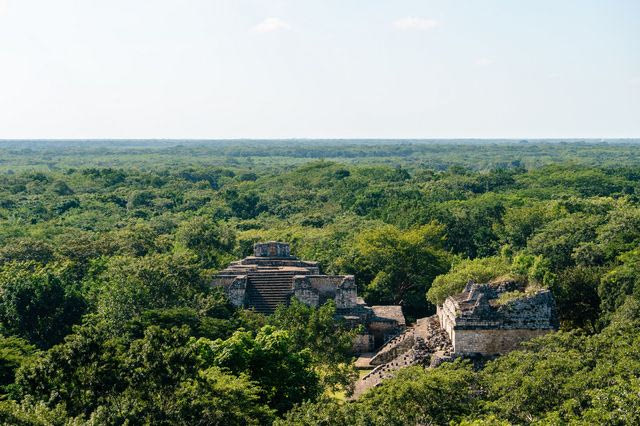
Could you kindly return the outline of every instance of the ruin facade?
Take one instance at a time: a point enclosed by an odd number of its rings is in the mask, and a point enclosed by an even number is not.
[[[454,354],[479,354],[485,356],[504,354],[516,348],[523,342],[557,329],[556,309],[554,299],[549,289],[542,289],[525,293],[522,285],[514,281],[505,281],[492,284],[478,284],[469,282],[462,293],[447,298],[437,310],[437,315],[442,328],[446,331],[451,341]]]
[[[459,357],[490,358],[518,348],[521,343],[557,329],[556,308],[552,293],[548,289],[528,290],[521,284],[510,280],[484,284],[469,282],[462,293],[448,297],[433,316],[420,319],[408,328],[400,306],[368,306],[357,294],[354,275],[322,275],[317,262],[301,260],[291,254],[289,244],[273,241],[254,245],[253,255],[233,262],[214,278],[212,285],[224,288],[232,304],[268,315],[273,313],[279,305],[288,305],[293,298],[311,307],[318,307],[330,300],[335,301],[336,315],[352,327],[360,327],[362,331],[354,341],[354,353],[374,352],[358,360],[359,368],[374,368],[356,383],[354,398],[392,375],[396,370],[413,365],[432,367]]]
[[[419,319],[416,323],[386,342],[375,355],[357,363],[360,368],[374,368],[355,383],[354,399],[371,387],[377,386],[385,379],[393,376],[398,369],[413,365],[432,367],[459,357],[467,357],[481,364],[486,360],[516,349],[523,342],[558,329],[554,298],[548,289],[526,290],[522,284],[508,280],[500,282],[484,284],[469,282],[462,293],[448,297],[442,305],[437,307],[437,315]]]
[[[279,305],[288,305],[293,297],[310,307],[318,307],[332,299],[335,303],[337,315],[343,319],[352,327],[363,326],[363,332],[357,336],[354,345],[355,352],[369,352],[380,346],[392,336],[397,334],[405,328],[405,320],[400,306],[368,306],[358,295],[354,275],[326,275],[321,273],[317,262],[301,260],[291,254],[289,243],[272,241],[263,243],[256,243],[253,248],[253,255],[233,262],[214,278],[212,285],[223,287],[234,306],[250,309],[268,315],[273,313]]]

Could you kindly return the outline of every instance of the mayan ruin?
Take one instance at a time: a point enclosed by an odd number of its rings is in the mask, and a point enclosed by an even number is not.
[[[337,315],[353,327],[363,325],[363,332],[355,338],[354,353],[361,355],[357,362],[358,369],[373,369],[356,383],[355,397],[392,375],[395,370],[413,365],[432,367],[459,357],[490,358],[516,349],[523,342],[557,329],[556,309],[552,293],[546,289],[532,290],[513,280],[508,280],[491,283],[468,283],[461,293],[448,297],[433,316],[419,319],[407,328],[401,306],[368,306],[357,294],[355,279],[353,275],[324,275],[316,262],[302,260],[291,254],[289,243],[272,241],[254,244],[252,256],[233,262],[215,277],[212,285],[223,287],[234,306],[248,308],[267,315],[272,314],[279,305],[288,305],[293,297],[310,307],[319,307],[330,299],[335,302]]]
[[[455,354],[480,354],[486,356],[504,354],[518,347],[521,342],[540,336],[558,328],[554,299],[548,288],[526,293],[523,286],[514,281],[505,281],[492,284],[477,284],[470,281],[462,293],[447,298],[443,305],[438,307],[437,316],[441,325],[449,337]]]
[[[278,305],[288,305],[292,297],[311,307],[319,307],[330,299],[335,302],[337,314],[353,327],[363,325],[364,329],[354,343],[354,352],[370,352],[404,330],[405,326],[405,319],[400,306],[369,306],[358,296],[354,275],[322,275],[316,262],[301,260],[291,254],[289,243],[271,241],[254,245],[253,255],[232,263],[215,277],[212,285],[223,287],[234,306],[247,308],[268,315],[273,313]]]
[[[392,376],[396,370],[413,365],[421,365],[425,367],[434,367],[446,361],[461,357],[469,357],[473,359],[486,359],[507,353],[518,348],[521,343],[558,329],[554,298],[549,290],[543,289],[529,291],[521,284],[511,280],[507,280],[493,283],[481,284],[469,282],[462,293],[448,297],[442,305],[437,307],[437,314],[430,317],[418,319],[416,323],[389,341],[372,357],[360,360],[359,368],[374,368],[356,383],[354,398]]]

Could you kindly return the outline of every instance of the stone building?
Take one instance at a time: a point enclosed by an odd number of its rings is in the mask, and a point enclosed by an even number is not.
[[[462,293],[447,298],[442,306],[438,306],[436,315],[421,319],[385,343],[375,355],[359,359],[357,365],[361,368],[374,368],[355,383],[354,398],[395,374],[396,370],[413,365],[432,367],[459,357],[468,357],[481,364],[482,360],[517,349],[520,343],[545,334],[556,329],[557,325],[555,302],[550,291],[545,289],[527,291],[524,286],[514,281],[504,281],[495,283],[479,284],[469,282]]]
[[[364,325],[364,331],[357,337],[354,347],[356,352],[368,352],[380,346],[393,335],[397,334],[405,328],[405,320],[400,306],[367,306],[363,300],[357,296],[357,288],[353,275],[321,275],[317,262],[301,260],[291,254],[289,244],[273,241],[254,244],[253,255],[232,263],[215,277],[212,284],[224,288],[232,304],[238,307],[248,308],[267,315],[272,314],[279,305],[288,305],[292,297],[309,306],[317,307],[329,300],[334,300],[338,315],[347,321],[353,327]]]
[[[454,354],[478,354],[486,356],[503,354],[517,348],[520,343],[542,335],[557,329],[556,309],[553,296],[547,288],[531,292],[524,292],[522,286],[513,280],[490,284],[477,284],[469,282],[463,292],[457,295],[448,297],[442,305],[438,307],[437,313],[441,326],[447,333],[451,341]]]

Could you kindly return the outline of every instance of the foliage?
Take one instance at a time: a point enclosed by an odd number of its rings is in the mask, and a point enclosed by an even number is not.
[[[84,301],[75,292],[71,285],[65,282],[63,268],[48,267],[44,268],[32,263],[12,263],[0,268],[0,324],[4,333],[11,334],[22,337],[42,348],[46,348],[60,341],[70,331],[71,325],[78,322],[85,309]]]
[[[0,424],[268,424],[280,415],[278,422],[296,424],[638,424],[638,299],[640,295],[640,157],[637,144],[620,142],[504,141],[359,141],[101,141],[90,144],[68,141],[0,142],[0,362],[2,393]],[[507,276],[553,291],[563,331],[543,338],[476,371],[458,362],[432,370],[408,369],[355,402],[339,402],[328,397],[337,390],[348,390],[354,377],[350,351],[352,331],[336,319],[332,303],[314,310],[296,302],[268,317],[231,307],[223,294],[208,287],[210,275],[234,259],[251,254],[252,243],[262,240],[289,240],[297,257],[317,261],[325,273],[354,273],[360,294],[371,304],[401,304],[408,320],[433,313],[434,305],[463,288],[470,279],[482,283]]]
[[[203,278],[194,258],[179,254],[155,254],[139,258],[133,257],[112,257],[105,267],[104,271],[98,276],[94,285],[96,311],[115,327],[121,327],[127,320],[140,314],[145,310],[183,306],[196,306],[196,296],[205,291]]]
[[[427,293],[427,297],[430,302],[434,304],[441,304],[450,295],[461,292],[469,281],[473,281],[479,283],[489,282],[496,277],[505,275],[511,271],[511,267],[508,261],[502,257],[486,257],[488,258],[468,259],[462,260],[455,264],[448,273],[436,277],[431,287]]]
[[[204,217],[195,217],[181,223],[176,233],[176,241],[196,253],[203,264],[204,267],[219,267],[226,251],[229,252],[234,248],[235,242],[235,236],[231,230],[226,227],[216,223],[211,219]]]
[[[564,270],[557,278],[551,288],[554,294],[559,315],[559,319],[565,329],[581,328],[593,332],[597,330],[597,325],[602,301],[598,293],[598,289],[603,272],[602,268],[578,266]]]
[[[20,370],[17,381],[20,391],[42,401],[53,407],[66,406],[68,415],[87,419],[100,424],[140,423],[165,424],[191,424],[205,418],[213,424],[260,424],[272,417],[272,411],[258,401],[263,391],[245,376],[232,376],[214,367],[200,366],[197,347],[189,335],[187,327],[163,330],[156,326],[148,327],[141,338],[111,337],[106,324],[95,318],[77,329],[64,343],[49,350],[39,362],[27,365]]]
[[[36,353],[36,348],[28,343],[23,339],[14,336],[8,337],[0,336],[0,386],[4,388],[14,382],[16,370],[21,366],[32,360]]]
[[[212,341],[204,338],[199,339],[196,346],[200,359],[207,365],[214,365],[237,374],[246,374],[260,386],[263,391],[264,401],[281,413],[291,408],[295,403],[314,398],[319,394],[320,390],[317,375],[311,367],[311,355],[308,349],[296,350],[293,339],[288,331],[278,330],[271,326],[263,326],[254,337],[253,332],[237,331],[228,339]]]
[[[365,231],[356,239],[352,255],[344,262],[345,269],[356,273],[356,277],[364,287],[365,299],[372,304],[397,304],[402,305],[407,314],[414,317],[417,315],[422,316],[429,312],[433,312],[433,307],[426,304],[424,294],[429,289],[434,278],[447,269],[449,257],[442,248],[443,240],[443,227],[435,223],[402,231],[392,226],[387,226]]]
[[[357,373],[352,364],[352,353],[353,339],[358,330],[349,330],[344,322],[336,314],[335,305],[331,300],[317,309],[310,308],[294,299],[289,307],[280,306],[273,315],[269,318],[268,322],[279,329],[286,330],[292,337],[294,349],[299,351],[308,348],[312,358],[312,362],[324,386],[333,391],[341,389],[350,392]]]
[[[601,300],[601,305],[602,309],[607,316],[611,314],[620,306],[624,303],[628,295],[633,294],[636,298],[640,298],[640,249],[636,249],[618,256],[619,264],[604,275],[601,280],[598,289],[598,295]]]
[[[598,217],[581,213],[576,213],[550,222],[531,238],[528,243],[528,248],[532,253],[542,255],[549,260],[556,270],[566,267],[573,266],[572,257],[572,253],[581,243],[585,243],[593,240],[596,235],[596,229],[602,220]]]
[[[426,373],[421,367],[412,367],[400,370],[395,378],[387,380],[380,386],[362,396],[354,403],[344,406],[335,401],[323,401],[313,404],[304,404],[289,412],[283,420],[274,424],[281,425],[390,425],[429,424],[446,424],[461,419],[475,410],[474,394],[475,378],[469,366],[456,364],[455,368],[444,366]]]

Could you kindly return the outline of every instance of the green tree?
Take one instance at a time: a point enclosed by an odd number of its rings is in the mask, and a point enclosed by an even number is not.
[[[27,262],[31,261],[43,264],[50,262],[54,259],[54,252],[50,245],[40,240],[32,238],[20,238],[8,242],[0,248],[0,266],[5,263],[14,262]]]
[[[12,336],[8,337],[0,336],[0,387],[4,388],[14,382],[16,370],[22,365],[33,359],[36,353],[36,348],[23,339]]]
[[[562,271],[557,277],[551,287],[554,295],[559,315],[559,319],[564,328],[583,328],[591,332],[596,331],[597,321],[599,317],[601,300],[598,294],[598,289],[603,272],[603,268],[591,267],[573,267]]]
[[[196,306],[200,295],[204,295],[209,291],[195,258],[188,256],[175,254],[153,254],[141,258],[123,257],[113,257],[107,264],[105,269],[93,285],[95,292],[94,298],[97,312],[114,326],[114,332],[121,328],[127,321],[150,309],[169,308],[180,306]]]
[[[177,424],[183,424],[187,425],[200,424],[225,426],[230,425],[244,426],[249,425],[261,425],[270,424],[274,416],[274,411],[260,401],[262,390],[244,374],[237,376],[224,373],[221,369],[214,367],[198,372],[197,378],[183,382],[175,394],[177,409],[177,415],[171,420]]]
[[[442,249],[443,237],[443,227],[435,223],[403,231],[390,225],[370,230],[366,230],[357,236],[351,256],[343,261],[344,268],[355,273],[357,280],[364,284],[365,298],[370,304],[401,304],[409,316],[421,316],[433,311],[433,307],[427,304],[424,295],[431,285],[434,278],[448,269],[449,255]]]
[[[506,209],[504,200],[499,194],[487,193],[480,196],[470,198],[466,200],[454,200],[440,203],[433,207],[433,215],[438,222],[444,225],[446,232],[446,247],[456,252],[471,258],[489,256],[496,253],[498,246],[498,237],[496,233],[496,227],[501,221]]]
[[[74,192],[65,181],[59,180],[55,181],[51,184],[52,191],[58,195],[63,196],[68,195],[72,195],[75,193]]]
[[[477,283],[486,283],[496,278],[510,273],[512,268],[507,259],[497,256],[492,257],[473,259],[464,259],[453,265],[450,271],[435,278],[432,285],[427,293],[427,298],[432,304],[437,305],[442,304],[447,297],[461,292],[469,281],[473,281]]]
[[[610,212],[605,223],[597,229],[597,241],[607,259],[614,259],[618,255],[633,249],[640,245],[640,208],[629,205],[625,203],[619,208],[615,209]]]
[[[502,223],[496,226],[496,231],[502,244],[509,244],[514,250],[519,250],[526,247],[528,239],[533,235],[547,222],[553,219],[551,209],[546,203],[537,203],[535,204],[507,209],[502,219]]]
[[[268,318],[268,323],[279,329],[287,331],[291,336],[296,352],[309,348],[315,370],[320,376],[322,384],[334,390],[345,389],[349,392],[353,383],[358,376],[352,364],[352,356],[353,340],[357,330],[349,330],[343,320],[337,317],[335,304],[331,301],[318,308],[308,307],[294,298],[289,306],[280,305],[274,314]]]
[[[636,249],[618,256],[619,265],[613,268],[602,277],[598,290],[598,295],[601,301],[601,308],[605,317],[605,320],[623,304],[628,296],[633,294],[636,298],[640,299],[640,249]]]
[[[566,267],[573,266],[572,255],[573,251],[583,243],[594,240],[596,236],[596,229],[601,222],[601,218],[597,216],[580,213],[576,213],[563,218],[558,219],[548,223],[528,241],[528,250],[533,253],[542,255],[549,260],[556,271]]]
[[[229,339],[212,341],[202,338],[198,340],[198,347],[201,358],[206,365],[212,365],[227,369],[236,374],[246,374],[260,386],[264,392],[263,398],[266,403],[280,413],[284,413],[297,403],[317,397],[321,390],[317,374],[313,371],[310,350],[296,350],[295,344],[289,332],[282,330],[277,330],[272,326],[264,326],[254,337],[253,333],[240,330],[235,332]]]
[[[67,426],[72,422],[63,406],[59,405],[52,409],[42,402],[33,403],[30,401],[25,401],[21,403],[11,400],[0,401],[0,423],[5,425],[20,426]]]
[[[181,223],[176,233],[176,240],[185,247],[195,252],[203,263],[204,267],[219,267],[229,256],[235,245],[235,235],[231,229],[209,218],[197,216]]]
[[[121,355],[125,350],[124,342],[120,339],[111,337],[110,325],[93,317],[88,317],[81,326],[77,326],[72,334],[68,335],[63,343],[55,346],[45,352],[37,359],[19,369],[16,375],[16,381],[21,399],[31,398],[36,401],[43,401],[52,408],[62,403],[72,416],[80,415],[88,416],[101,405],[102,401],[115,397],[126,390],[125,375],[130,373],[122,371],[123,361]]]
[[[180,307],[164,309],[154,309],[145,311],[139,316],[131,320],[127,325],[127,331],[137,337],[141,337],[146,329],[152,326],[156,326],[164,330],[169,330],[175,327],[180,328],[184,326],[188,327],[190,336],[199,337],[205,337],[209,339],[228,338],[232,333],[236,326],[236,322],[231,317],[231,311],[225,300],[224,304],[213,309],[214,312],[200,312],[193,308],[185,307]]]
[[[113,232],[109,235],[109,239],[106,243],[113,247],[115,253],[125,256],[134,256],[138,257],[157,252],[161,250],[157,243],[158,234],[148,223],[136,223]]]
[[[0,325],[5,333],[17,335],[42,348],[46,348],[61,341],[64,336],[71,330],[72,325],[78,322],[85,309],[85,302],[69,285],[65,283],[63,275],[51,267],[44,268],[32,263],[13,263],[0,268]]]
[[[421,367],[411,367],[400,370],[394,378],[386,380],[379,386],[362,395],[357,401],[349,404],[341,404],[334,400],[322,400],[317,403],[306,403],[294,408],[281,420],[275,422],[276,425],[293,425],[297,426],[328,425],[344,426],[353,425],[385,425],[398,426],[424,424],[448,424],[460,420],[477,409],[474,392],[477,388],[475,376],[470,366],[456,365],[445,365],[436,369],[426,370]]]

